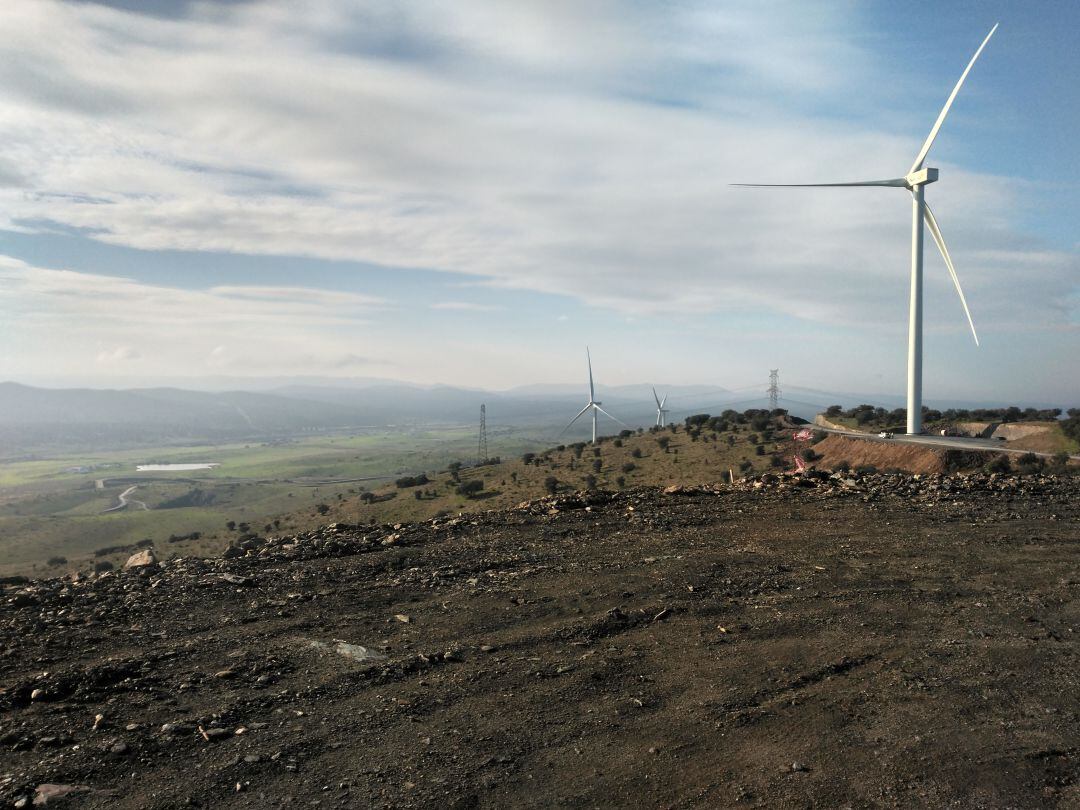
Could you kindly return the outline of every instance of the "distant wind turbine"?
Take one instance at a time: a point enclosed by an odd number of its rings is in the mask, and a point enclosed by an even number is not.
[[[589,380],[589,399],[586,405],[568,424],[558,435],[561,436],[583,415],[591,409],[592,411],[592,442],[595,443],[597,439],[597,412],[603,413],[606,416],[625,427],[628,427],[625,423],[613,416],[600,407],[602,403],[596,400],[591,365],[591,357],[587,346],[587,357]]]
[[[925,186],[938,180],[939,172],[937,168],[923,168],[927,155],[959,91],[973,66],[997,28],[996,23],[973,56],[954,87],[909,171],[904,177],[873,181],[804,184],[732,184],[749,187],[848,187],[871,186],[908,188],[913,198],[911,283],[910,287],[907,386],[907,432],[914,435],[922,432],[922,343],[923,223],[929,229],[941,253],[958,294],[976,343],[978,339],[968,306],[952,261],[935,217],[924,198]]]
[[[665,420],[666,415],[669,411],[663,407],[666,402],[667,394],[661,400],[657,394],[654,387],[653,392],[657,407],[656,426],[663,428],[665,426],[666,418]]]

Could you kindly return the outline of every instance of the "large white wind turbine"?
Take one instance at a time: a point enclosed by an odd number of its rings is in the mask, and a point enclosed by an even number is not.
[[[914,434],[922,433],[922,334],[923,228],[924,222],[932,235],[942,255],[959,297],[977,346],[978,339],[968,306],[936,219],[924,199],[924,187],[938,179],[939,173],[937,168],[923,168],[927,155],[961,87],[978,58],[998,26],[995,24],[975,53],[953,89],[909,171],[903,178],[855,182],[801,184],[733,184],[754,187],[846,187],[875,186],[907,188],[913,196],[912,250],[909,315],[909,335],[907,381],[907,433]]]
[[[595,392],[591,364],[591,357],[587,346],[587,357],[589,380],[589,399],[587,404],[566,426],[559,435],[563,435],[579,418],[591,409],[592,411],[592,442],[595,443],[597,439],[597,412],[602,413],[623,426],[628,427],[625,423],[610,414],[601,407],[601,402],[595,400]]]
[[[666,418],[665,420],[666,415],[669,411],[663,407],[666,402],[667,395],[662,399],[659,398],[654,388],[652,388],[657,407],[656,426],[661,428],[665,426]]]

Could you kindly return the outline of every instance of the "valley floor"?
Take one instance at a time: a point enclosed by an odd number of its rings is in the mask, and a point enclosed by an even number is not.
[[[323,806],[328,807],[1060,807],[1080,805],[1080,644],[1080,480],[994,478],[975,489],[907,478],[904,487],[821,486],[788,478],[738,489],[637,490],[542,499],[520,508],[400,526],[328,529],[276,540],[233,560],[170,559],[159,570],[7,585],[0,608],[0,807],[32,797],[43,783],[76,786],[70,806],[122,808]]]

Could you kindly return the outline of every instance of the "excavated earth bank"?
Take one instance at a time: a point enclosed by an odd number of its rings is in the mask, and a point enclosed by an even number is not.
[[[395,527],[332,527],[300,536],[254,541],[218,560],[181,559],[84,580],[8,581],[0,598],[0,806],[144,808],[401,807],[1075,807],[1080,805],[1080,672],[1076,631],[1080,621],[1080,486],[1075,478],[830,476],[766,476],[737,486],[564,495],[501,512]]]

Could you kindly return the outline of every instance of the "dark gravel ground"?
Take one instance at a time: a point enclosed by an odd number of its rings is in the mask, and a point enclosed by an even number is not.
[[[398,527],[332,527],[306,535],[253,543],[227,560],[184,560],[88,579],[7,583],[0,601],[0,807],[28,806],[64,785],[77,789],[46,806],[130,808],[323,806],[328,807],[1080,807],[1080,674],[1076,658],[1080,605],[1080,481],[1049,478],[769,478],[731,488],[656,490],[545,499],[514,510]]]

